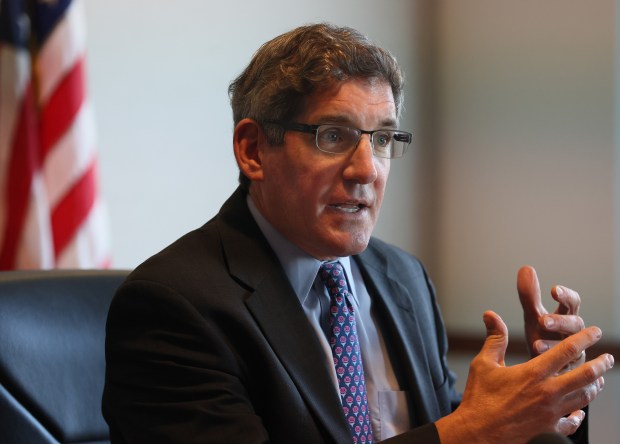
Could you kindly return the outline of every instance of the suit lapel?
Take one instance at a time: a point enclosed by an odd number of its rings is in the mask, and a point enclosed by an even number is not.
[[[434,385],[428,370],[429,364],[424,347],[415,306],[411,303],[413,299],[406,288],[400,284],[396,276],[392,276],[388,267],[374,256],[366,252],[355,257],[361,270],[368,290],[379,311],[382,322],[384,339],[390,349],[392,362],[395,369],[400,376],[401,384],[406,384],[404,388],[410,392],[414,405],[411,419],[414,426],[432,421],[436,418],[441,417],[440,410],[434,391]]]
[[[331,370],[314,331],[311,327],[292,289],[278,284],[276,280],[264,280],[246,303],[273,349],[318,420],[322,422],[324,429],[333,435],[336,442],[345,442],[350,440],[350,434],[342,412],[342,408],[331,378]],[[282,274],[277,277],[282,281]]]
[[[316,418],[322,423],[322,428],[332,435],[335,442],[345,442],[350,440],[350,433],[344,417],[338,396],[334,388],[327,360],[315,332],[310,325],[302,308],[276,256],[253,219],[247,207],[243,193],[237,191],[222,208],[217,222],[222,238],[222,242],[231,275],[248,287],[251,296],[246,300],[246,304],[278,358],[280,360]]]

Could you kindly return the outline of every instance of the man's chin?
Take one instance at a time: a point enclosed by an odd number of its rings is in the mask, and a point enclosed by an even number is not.
[[[318,259],[323,260],[330,260],[339,257],[344,257],[351,256],[362,253],[367,247],[369,242],[370,236],[359,236],[357,237],[349,238],[344,241],[341,240],[337,242],[326,245],[322,250],[316,250],[313,256]]]

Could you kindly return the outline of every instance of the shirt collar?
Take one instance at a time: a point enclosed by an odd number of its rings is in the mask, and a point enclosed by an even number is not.
[[[311,256],[288,240],[267,221],[257,208],[249,194],[246,197],[249,209],[257,224],[266,238],[279,260],[281,265],[301,304],[303,305],[313,285],[318,273],[320,266],[323,262]],[[349,257],[341,257],[336,259],[342,264],[348,278],[349,288],[352,294],[355,295],[355,286],[352,277],[351,265]]]

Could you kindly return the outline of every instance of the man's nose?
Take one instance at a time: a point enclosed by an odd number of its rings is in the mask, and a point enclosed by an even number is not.
[[[362,134],[355,149],[353,151],[348,160],[348,164],[343,172],[345,179],[355,181],[362,184],[370,183],[374,182],[377,178],[376,158],[373,154],[373,150],[371,140],[369,134]]]

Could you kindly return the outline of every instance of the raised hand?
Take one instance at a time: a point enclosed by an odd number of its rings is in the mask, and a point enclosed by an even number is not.
[[[552,288],[551,295],[558,305],[554,313],[549,313],[543,305],[539,282],[536,272],[532,267],[524,266],[518,271],[517,286],[519,297],[524,313],[525,332],[530,355],[534,357],[548,350],[560,341],[570,335],[578,332],[583,329],[585,325],[583,320],[579,315],[579,311],[581,302],[579,294],[575,291],[566,287],[557,285]],[[569,365],[573,367],[585,363],[585,353]]]
[[[472,361],[462,403],[456,411],[436,422],[442,444],[470,442],[483,443],[509,442],[522,443],[543,432],[556,432],[565,435],[573,434],[581,423],[585,415],[581,409],[590,403],[602,389],[604,383],[603,374],[613,366],[613,356],[604,354],[575,368],[560,372],[601,338],[601,330],[597,327],[585,328],[561,341],[545,353],[534,358],[525,363],[509,367],[505,366],[505,351],[509,340],[506,326],[499,316],[488,310],[483,317],[487,331],[487,337],[481,351]]]

